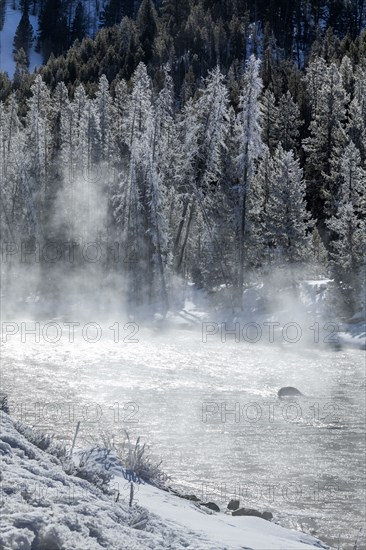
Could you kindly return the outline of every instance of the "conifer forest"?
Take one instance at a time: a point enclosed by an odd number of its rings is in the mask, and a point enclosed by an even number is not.
[[[125,280],[123,291],[132,305],[158,303],[165,312],[171,305],[177,276],[209,292],[225,289],[225,300],[239,307],[242,290],[276,270],[284,270],[291,281],[295,273],[322,274],[333,280],[331,306],[339,316],[356,312],[364,290],[366,143],[366,43],[364,1],[295,0],[258,1],[232,0],[221,2],[174,0],[134,2],[111,0],[98,9],[92,2],[21,0],[22,17],[14,38],[14,76],[0,73],[0,95],[2,238],[9,256],[6,267],[11,271],[11,242],[40,248],[44,280],[52,278],[52,262],[42,261],[42,249],[57,255],[64,243],[74,243],[76,252],[83,242],[101,243],[103,267],[112,278],[116,270]],[[28,54],[32,40],[43,56],[43,65],[30,74]],[[29,32],[29,11],[38,15],[39,34]],[[114,262],[116,250],[123,251],[125,261]]]

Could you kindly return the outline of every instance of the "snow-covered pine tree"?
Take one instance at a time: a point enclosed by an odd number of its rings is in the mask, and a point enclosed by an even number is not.
[[[366,160],[366,116],[364,116],[362,104],[364,102],[366,106],[366,102],[362,97],[361,104],[357,95],[351,102],[348,109],[348,120],[346,128],[347,134],[350,140],[355,144],[359,151],[363,162]]]
[[[311,61],[306,69],[304,79],[306,85],[307,95],[311,110],[312,117],[314,120],[320,108],[321,108],[320,101],[323,88],[327,79],[328,70],[326,62],[322,57],[315,57],[315,59]]]
[[[148,211],[147,215],[148,219],[148,225],[147,236],[151,244],[149,262],[151,262],[151,274],[152,280],[149,282],[152,288],[152,297],[156,299],[155,293],[157,293],[159,301],[162,305],[163,313],[167,313],[169,305],[166,268],[168,260],[168,249],[169,239],[165,190],[163,186],[162,176],[159,172],[159,161],[155,153],[154,134],[156,124],[153,118],[149,122],[150,126],[146,136],[145,147],[141,152],[143,155],[140,161],[144,167],[146,182],[146,189]]]
[[[354,75],[352,63],[349,57],[346,54],[342,59],[339,71],[341,76],[343,86],[346,93],[351,100],[354,94]]]
[[[76,178],[82,176],[83,171],[86,164],[86,160],[83,148],[83,142],[86,131],[87,122],[86,119],[86,111],[87,99],[84,87],[79,84],[76,88],[73,101],[66,104],[62,112],[61,119],[61,128],[62,142],[61,151],[65,173],[65,175],[71,186]]]
[[[130,103],[131,99],[126,81],[122,79],[117,82],[115,90],[113,105],[112,129],[113,139],[112,147],[113,153],[113,158],[114,162],[120,163],[123,159],[128,158],[127,130],[128,116],[130,109]]]
[[[112,138],[111,134],[112,128],[112,99],[109,90],[109,84],[105,75],[102,75],[99,80],[97,92],[96,93],[95,106],[99,123],[100,135],[101,158],[106,164],[111,160],[112,148]]]
[[[149,201],[147,185],[147,173],[146,158],[149,158],[149,151],[145,151],[149,141],[147,137],[153,115],[151,82],[147,74],[146,66],[140,62],[132,78],[132,91],[128,116],[125,127],[126,131],[125,143],[128,151],[126,155],[127,171],[123,166],[119,176],[119,183],[117,191],[113,198],[116,221],[120,228],[125,256],[124,266],[128,276],[128,292],[131,303],[135,305],[143,303],[147,296],[151,301],[152,279],[151,248],[149,240]]]
[[[47,189],[46,198],[47,222],[48,224],[47,231],[49,238],[53,231],[53,227],[54,205],[56,197],[63,183],[64,178],[66,174],[62,152],[63,142],[63,138],[62,119],[65,112],[69,107],[70,103],[67,89],[63,81],[58,83],[51,99],[50,122],[51,138],[49,158],[50,169],[49,172],[49,178],[50,182]]]
[[[292,266],[306,261],[309,255],[310,236],[309,232],[313,225],[310,215],[307,210],[305,199],[305,183],[303,177],[303,172],[300,167],[299,160],[295,158],[292,151],[285,151],[280,144],[276,150],[273,161],[272,175],[270,181],[269,196],[264,215],[266,237],[268,248],[269,262],[273,265],[280,267],[287,265]]]
[[[21,239],[29,236],[29,226],[27,218],[27,202],[28,193],[24,193],[24,188],[27,184],[26,180],[25,133],[18,117],[18,106],[15,97],[11,95],[6,106],[0,101],[0,234],[0,244],[2,252],[1,281],[2,293],[5,297],[13,284],[12,267],[20,257],[6,252],[17,250]]]
[[[300,129],[302,122],[300,116],[300,111],[291,94],[290,91],[288,91],[280,97],[278,104],[278,108],[276,112],[276,118],[274,128],[274,140],[275,145],[281,144],[286,151],[292,150],[297,151],[300,145],[299,141]]]
[[[329,237],[326,230],[325,220],[332,213],[327,210],[325,202],[326,195],[329,194],[330,175],[332,166],[331,159],[340,156],[346,141],[345,125],[346,121],[346,107],[348,99],[342,83],[341,76],[337,67],[334,63],[324,67],[322,61],[317,61],[324,69],[321,88],[315,92],[312,88],[307,89],[311,96],[313,92],[316,95],[310,98],[313,106],[313,116],[310,125],[310,136],[303,141],[303,146],[306,153],[306,177],[311,210],[314,218],[318,220],[321,236],[326,242]]]
[[[183,147],[182,163],[180,171],[187,185],[184,198],[181,219],[175,239],[175,256],[177,270],[181,269],[182,264],[195,213],[197,209],[202,217],[217,251],[219,262],[223,269],[219,243],[216,239],[215,222],[212,211],[212,205],[222,195],[219,183],[223,172],[223,157],[225,150],[225,140],[228,130],[228,94],[221,71],[218,67],[210,72],[205,82],[205,86],[196,102],[189,101],[184,110],[181,131]]]
[[[144,144],[141,150],[141,161],[145,168],[148,205],[148,235],[151,245],[152,276],[153,294],[158,296],[164,314],[168,311],[169,304],[167,270],[169,259],[169,247],[170,239],[168,219],[167,188],[172,186],[171,178],[174,174],[174,154],[175,130],[173,116],[174,93],[173,84],[168,68],[165,67],[165,86],[158,95],[153,109],[150,110],[147,129],[144,139]]]
[[[94,101],[87,98],[84,87],[80,85],[75,89],[74,100],[66,104],[61,117],[61,152],[64,168],[64,179],[63,200],[59,202],[63,209],[61,219],[67,223],[65,230],[68,234],[69,238],[73,238],[77,242],[87,242],[91,235],[96,236],[94,230],[98,224],[97,219],[93,224],[93,219],[99,212],[94,212],[96,197],[102,190],[103,185],[99,165],[102,159],[101,144],[101,136],[98,112]]]
[[[357,101],[361,109],[363,122],[366,127],[366,69],[362,64],[357,66],[354,72],[354,77],[355,81],[354,88],[354,97]]]
[[[279,115],[275,97],[271,90],[267,88],[263,94],[261,101],[262,111],[262,125],[263,131],[262,135],[264,144],[268,146],[271,152],[273,152],[278,142],[276,138],[276,122]]]
[[[342,298],[341,304],[343,314],[353,312],[362,306],[359,302],[361,298],[360,293],[362,282],[364,278],[366,237],[366,227],[365,223],[366,213],[366,172],[361,165],[361,158],[358,150],[352,142],[345,149],[340,161],[340,186],[336,214],[326,223],[333,234],[330,257],[336,286]]]
[[[263,151],[262,132],[261,107],[259,99],[262,89],[262,81],[259,74],[260,61],[252,55],[248,61],[244,77],[244,85],[240,99],[240,110],[237,120],[238,142],[237,170],[238,176],[238,197],[239,209],[237,222],[238,232],[238,266],[237,283],[238,297],[240,305],[244,281],[245,251],[245,245],[247,218],[247,208],[248,198],[251,192],[251,185],[255,171],[256,163]]]
[[[1,204],[1,214],[0,218],[1,240],[5,242],[16,242],[17,237],[19,236],[18,231],[22,226],[24,208],[23,197],[21,193],[25,167],[24,149],[22,147],[24,143],[24,133],[18,117],[18,105],[14,96],[15,95],[11,95],[6,107],[1,101],[0,106],[0,182]]]
[[[265,267],[268,250],[267,243],[266,225],[268,205],[271,191],[272,181],[275,170],[275,164],[273,160],[268,146],[264,145],[262,153],[258,163],[257,169],[253,178],[251,192],[248,198],[248,216],[247,231],[245,243],[246,251],[246,266],[250,269],[261,269]]]
[[[50,92],[39,74],[31,87],[31,91],[32,95],[28,101],[28,110],[26,118],[27,150],[27,174],[25,178],[27,181],[27,189],[24,189],[24,194],[27,198],[27,212],[28,218],[32,226],[32,233],[36,239],[41,239],[44,229],[43,225],[45,213],[45,208],[46,186],[48,185],[49,161],[49,156],[51,140],[50,127],[50,111],[51,107]]]

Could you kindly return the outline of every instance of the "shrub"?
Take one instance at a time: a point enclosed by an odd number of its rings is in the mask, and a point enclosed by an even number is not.
[[[103,449],[99,447],[94,447],[86,451],[83,451],[80,455],[79,463],[75,464],[71,462],[72,475],[88,481],[108,495],[114,492],[110,489],[109,484],[113,476],[113,474],[109,471],[110,465],[108,462],[108,457],[111,451],[107,449]],[[102,456],[102,460],[96,462],[95,457],[96,452],[99,457]]]
[[[121,444],[117,444],[107,436],[104,437],[104,443],[105,447],[111,449],[117,455],[121,462],[122,466],[126,471],[131,472],[138,478],[148,483],[161,488],[165,488],[165,484],[169,477],[165,474],[161,468],[162,461],[156,463],[149,454],[146,444],[141,444],[139,436],[134,444],[131,442],[130,437],[127,431],[125,431],[125,441]]]
[[[14,426],[18,432],[24,436],[27,440],[41,450],[46,452],[56,457],[62,462],[66,460],[67,456],[67,450],[65,446],[55,440],[55,434],[48,434],[34,427],[25,424],[19,421],[15,421]]]
[[[9,409],[8,400],[8,396],[4,392],[0,391],[0,410],[5,413],[8,414],[10,413]]]

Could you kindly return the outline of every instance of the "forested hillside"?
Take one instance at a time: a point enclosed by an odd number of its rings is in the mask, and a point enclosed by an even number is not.
[[[33,8],[39,15],[38,42],[46,63],[36,74],[28,74],[24,33],[17,36],[17,68],[13,81],[0,73],[0,172],[2,195],[2,237],[8,257],[7,269],[11,270],[12,243],[26,242],[29,247],[65,250],[65,243],[75,243],[76,250],[89,241],[99,243],[104,272],[110,275],[117,272],[125,277],[127,297],[132,305],[158,302],[166,312],[172,300],[173,280],[189,280],[209,292],[226,286],[231,305],[240,306],[243,288],[277,270],[285,270],[292,285],[298,274],[327,276],[334,280],[333,309],[340,315],[350,315],[360,307],[364,269],[366,199],[366,43],[364,1],[299,0],[295,1],[209,1],[164,0],[156,5],[150,0],[140,3],[111,0],[93,11],[100,30],[93,36],[83,3],[45,0],[24,5],[24,13]],[[42,253],[43,277],[49,278],[55,263]],[[124,262],[115,261],[116,250],[124,250]],[[21,24],[27,27],[26,15]]]

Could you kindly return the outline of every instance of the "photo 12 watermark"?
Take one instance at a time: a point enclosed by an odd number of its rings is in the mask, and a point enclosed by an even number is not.
[[[138,324],[134,322],[123,323],[118,321],[114,322],[107,327],[103,326],[96,322],[83,323],[70,321],[65,321],[61,323],[54,321],[42,322],[19,322],[5,321],[1,323],[1,340],[3,344],[15,339],[23,343],[38,343],[45,342],[51,344],[56,344],[60,342],[74,343],[77,335],[82,338],[86,343],[95,344],[105,338],[116,343],[134,344],[139,343],[138,335],[140,328]]]
[[[137,402],[128,400],[121,402],[117,401],[109,404],[90,401],[50,401],[46,402],[41,400],[33,401],[30,400],[22,401],[7,399],[7,407],[9,408],[11,415],[15,420],[39,429],[44,428],[52,428],[53,432],[57,431],[58,427],[70,425],[73,429],[80,422],[82,426],[87,426],[94,429],[99,425],[121,426],[138,424],[140,419],[140,406]]]
[[[203,322],[201,328],[202,342],[206,343],[215,339],[219,338],[222,343],[231,342],[239,343],[243,342],[251,344],[262,343],[270,343],[297,344],[303,339],[317,344],[322,343],[332,345],[339,345],[339,334],[343,328],[338,323],[330,322],[322,324],[315,322],[310,326],[303,326],[295,321],[290,321],[284,324],[277,321],[265,321],[262,323],[252,321],[245,323],[238,323],[231,324],[224,322],[220,323],[214,322]]]
[[[100,242],[96,241],[86,241],[82,239],[74,239],[76,240],[58,241],[46,240],[42,242],[35,240],[26,240],[2,242],[1,247],[1,263],[5,265],[10,264],[16,261],[20,264],[32,265],[33,264],[64,264],[68,265],[103,264],[136,264],[139,260],[138,248],[132,242],[122,243],[115,241],[104,241]]]

